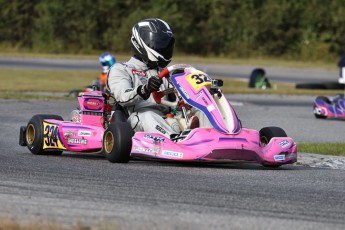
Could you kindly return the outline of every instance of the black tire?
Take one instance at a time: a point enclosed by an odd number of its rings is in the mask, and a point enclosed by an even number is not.
[[[264,127],[259,131],[260,135],[260,142],[264,144],[268,144],[273,137],[287,137],[287,135],[285,131],[282,128],[278,127]],[[269,164],[265,162],[261,164],[264,165],[262,166],[269,168],[277,168],[281,166],[281,164]]]
[[[326,89],[326,86],[324,84],[320,83],[298,83],[300,84],[296,84],[295,88],[298,89]]]
[[[31,118],[27,125],[25,135],[25,139],[27,146],[31,153],[32,153],[36,155],[61,155],[63,151],[59,150],[44,150],[43,147],[43,121],[46,119],[50,119],[61,120],[62,122],[63,118],[61,116],[55,115],[43,115],[39,114],[41,115],[36,115]]]
[[[259,131],[260,135],[260,139],[261,143],[266,144],[268,144],[270,140],[274,137],[287,137],[287,135],[285,131],[281,128],[280,127],[276,127],[272,126],[274,127],[265,127],[263,128]]]
[[[325,119],[328,117],[320,115],[314,113],[314,116],[319,119]]]
[[[105,131],[103,135],[103,153],[107,160],[113,163],[127,163],[130,159],[130,155],[132,144],[132,138],[134,134],[130,124],[126,122],[116,122],[110,124]]]
[[[255,88],[255,83],[257,78],[260,77],[264,77],[265,73],[265,70],[261,68],[257,68],[253,70],[249,78],[249,82],[248,87],[251,88]]]

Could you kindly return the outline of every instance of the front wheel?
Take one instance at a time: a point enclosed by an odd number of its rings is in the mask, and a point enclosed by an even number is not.
[[[265,144],[264,145],[268,144],[273,137],[287,137],[287,135],[285,131],[281,128],[280,127],[276,127],[272,126],[274,127],[266,127],[262,128],[259,132],[260,136],[260,140],[261,144]]]
[[[278,127],[264,127],[259,131],[260,137],[260,141],[262,145],[267,145],[273,137],[287,137],[287,135],[285,131],[282,128]],[[281,164],[270,164],[263,162],[265,163],[262,163],[263,166],[269,168],[277,168],[281,166]]]
[[[113,163],[127,163],[130,158],[130,153],[132,145],[132,138],[134,133],[129,123],[125,122],[116,122],[110,124],[105,131],[103,135],[103,152],[107,160]]]
[[[43,143],[44,139],[43,132],[44,134],[43,125],[43,121],[46,119],[51,119],[64,121],[62,117],[57,115],[34,115],[30,120],[27,125],[25,133],[25,139],[27,146],[31,153],[32,153],[36,155],[42,155],[46,154],[53,155],[61,155],[63,151],[59,150],[53,150],[47,151],[43,149]]]

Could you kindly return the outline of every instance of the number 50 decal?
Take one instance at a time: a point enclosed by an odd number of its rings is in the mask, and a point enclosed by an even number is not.
[[[211,85],[211,81],[209,77],[204,73],[200,71],[196,71],[186,76],[186,80],[189,82],[196,92],[198,92],[199,91],[201,87],[206,86],[208,89]]]

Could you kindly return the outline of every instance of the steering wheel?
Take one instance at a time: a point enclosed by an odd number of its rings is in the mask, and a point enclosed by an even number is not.
[[[193,67],[187,64],[176,64],[165,68],[159,73],[158,77],[161,79],[165,77],[165,78],[169,78],[171,73],[177,70],[183,70],[186,68],[191,67]],[[165,94],[163,92],[159,91],[157,92],[152,92],[153,97],[155,101],[157,104],[161,104],[162,100]]]

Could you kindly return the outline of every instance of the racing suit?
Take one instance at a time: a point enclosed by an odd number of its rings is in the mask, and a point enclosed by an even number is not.
[[[110,68],[107,80],[107,86],[109,90],[115,97],[115,101],[125,108],[128,112],[129,116],[128,120],[135,132],[139,131],[152,132],[158,132],[169,138],[171,134],[176,134],[162,116],[170,112],[170,107],[161,104],[157,104],[154,100],[152,94],[150,96],[143,94],[143,85],[147,84],[149,77],[159,76],[157,70],[149,69],[146,64],[133,57],[128,62],[122,63],[117,63]],[[162,86],[161,84],[160,90],[165,90],[168,86],[168,81],[164,78]]]

